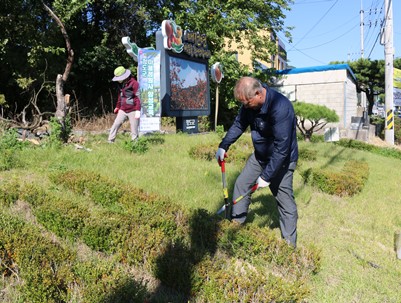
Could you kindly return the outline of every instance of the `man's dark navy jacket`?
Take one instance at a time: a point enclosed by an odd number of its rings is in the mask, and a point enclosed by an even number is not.
[[[249,109],[242,106],[237,117],[219,146],[227,151],[231,145],[239,138],[249,125],[250,126],[252,139],[255,151],[256,158],[264,168],[261,176],[265,181],[270,182],[282,166],[287,166],[291,162],[296,162],[298,159],[298,148],[296,134],[296,119],[292,103],[283,95],[278,92],[263,85],[266,90],[266,97],[265,102],[260,110]]]

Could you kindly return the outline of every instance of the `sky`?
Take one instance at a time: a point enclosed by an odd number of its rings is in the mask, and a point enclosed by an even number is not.
[[[292,43],[281,33],[278,38],[284,43],[287,53],[288,65],[298,68],[325,65],[333,61],[354,61],[361,58],[361,6],[364,14],[363,24],[364,48],[363,57],[373,60],[385,60],[384,45],[380,45],[380,25],[384,18],[384,6],[385,0],[295,0],[291,7],[291,11],[283,11],[286,15],[284,22],[284,27],[295,27],[290,31],[292,36]],[[393,13],[393,36],[394,58],[401,58],[401,0],[387,0],[392,3]]]
[[[206,81],[205,65],[195,62],[190,62],[186,60],[174,59],[176,58],[170,57],[172,61],[178,61],[180,66],[180,70],[179,74],[180,79],[184,79],[184,83],[182,83],[182,86],[185,87],[195,86],[197,83],[197,79],[201,80]]]

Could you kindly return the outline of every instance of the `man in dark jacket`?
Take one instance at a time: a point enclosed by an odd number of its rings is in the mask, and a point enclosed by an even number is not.
[[[297,233],[297,208],[293,193],[293,175],[298,158],[298,147],[296,135],[296,119],[292,104],[286,97],[262,84],[257,79],[250,77],[243,77],[238,80],[234,89],[234,98],[242,103],[239,113],[234,122],[220,144],[216,156],[219,163],[223,160],[230,146],[250,127],[254,149],[254,153],[250,156],[244,168],[236,181],[233,193],[234,200],[251,189],[253,185],[257,184],[258,188],[269,187],[278,204],[281,235],[292,246],[296,247]],[[233,205],[231,219],[241,224],[245,222],[251,200],[251,193],[238,203]]]
[[[108,138],[108,143],[113,143],[116,137],[118,131],[124,121],[128,118],[130,123],[131,132],[131,136],[132,140],[136,140],[139,134],[138,130],[140,117],[141,103],[139,97],[139,84],[136,80],[131,74],[130,69],[126,69],[122,66],[118,66],[114,71],[114,76],[112,80],[119,83],[119,93],[116,106],[114,112],[117,116],[110,130]]]

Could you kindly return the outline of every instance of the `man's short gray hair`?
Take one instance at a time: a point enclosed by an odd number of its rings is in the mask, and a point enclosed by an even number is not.
[[[244,98],[248,100],[254,97],[257,91],[261,92],[263,88],[262,84],[259,80],[252,77],[241,77],[236,83],[234,90],[234,97],[236,100],[240,100]]]

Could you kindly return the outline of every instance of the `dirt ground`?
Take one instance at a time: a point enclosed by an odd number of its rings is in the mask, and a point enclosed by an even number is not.
[[[384,140],[383,140],[379,137],[373,137],[375,138],[371,138],[368,143],[374,145],[378,146],[383,147],[395,148],[401,150],[401,145],[397,145],[397,144],[392,145],[388,143]]]

